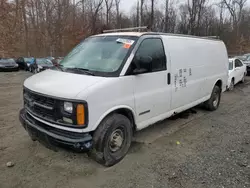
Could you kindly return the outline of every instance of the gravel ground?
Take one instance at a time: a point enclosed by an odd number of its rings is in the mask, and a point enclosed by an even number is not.
[[[20,125],[18,118],[18,112],[22,106],[22,82],[31,74],[24,72],[15,73],[0,73],[0,188],[6,188],[10,187],[25,188],[55,187],[66,188],[70,187],[93,188],[97,187],[110,188],[177,188],[181,187],[190,188],[202,187],[221,188],[239,188],[250,187],[250,81],[248,77],[245,84],[239,84],[233,92],[227,92],[223,94],[220,108],[214,112],[206,112],[199,108],[171,120],[167,120],[138,133],[129,153],[122,162],[111,168],[106,168],[89,159],[86,154],[74,152],[60,148],[57,152],[48,149],[38,142],[32,142],[25,131]],[[5,166],[10,161],[14,163],[13,167]]]

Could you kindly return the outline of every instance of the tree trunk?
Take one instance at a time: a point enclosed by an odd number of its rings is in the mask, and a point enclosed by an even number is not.
[[[116,28],[120,28],[120,0],[115,0],[116,12]]]
[[[144,0],[141,0],[140,11],[140,26],[144,25],[144,19],[143,10]]]
[[[139,27],[140,25],[140,14],[139,1],[137,2],[137,6],[136,19],[136,26]]]
[[[165,7],[166,5],[165,10],[165,21],[164,28],[164,32],[168,32],[168,27],[169,17],[168,13],[169,15],[169,0],[165,0],[166,2],[166,3]]]
[[[150,26],[153,31],[154,25],[154,0],[151,0],[151,26]]]
[[[26,1],[24,0],[22,0],[22,14],[24,23],[25,35],[25,52],[27,56],[31,55],[29,54],[28,43],[28,28],[26,14],[26,9],[25,4],[26,6]]]

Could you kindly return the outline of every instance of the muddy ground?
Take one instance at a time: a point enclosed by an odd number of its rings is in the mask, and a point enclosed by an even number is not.
[[[6,188],[10,187],[23,188],[57,187],[64,188],[93,188],[97,187],[108,188],[177,188],[181,187],[188,188],[204,187],[219,188],[239,188],[250,187],[250,79],[248,78],[245,84],[239,84],[233,92],[227,92],[223,94],[220,108],[214,112],[207,112],[199,108],[194,111],[188,112],[176,118],[159,123],[137,134],[130,152],[120,163],[113,167],[106,168],[89,159],[86,154],[76,153],[61,148],[56,152],[48,149],[38,142],[32,142],[25,131],[20,125],[18,118],[18,112],[22,105],[22,83],[30,74],[26,72],[17,72],[15,73],[0,73],[0,188]],[[10,168],[6,167],[8,160],[16,164]]]

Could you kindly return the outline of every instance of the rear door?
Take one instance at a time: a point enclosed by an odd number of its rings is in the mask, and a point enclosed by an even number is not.
[[[170,110],[171,98],[171,86],[167,79],[168,71],[167,62],[163,44],[161,37],[154,37],[152,38],[147,38],[142,41],[138,49],[135,54],[134,61],[133,59],[132,66],[135,59],[143,59],[149,57],[153,58],[151,64],[144,64],[142,61],[140,64],[141,67],[147,69],[147,72],[140,74],[134,76],[134,91],[136,111],[139,123],[144,122],[150,119],[155,117],[157,119],[163,114]]]

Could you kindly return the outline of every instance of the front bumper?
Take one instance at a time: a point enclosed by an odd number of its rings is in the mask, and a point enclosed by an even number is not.
[[[74,149],[81,151],[85,150],[89,150],[92,146],[92,136],[88,133],[75,133],[67,131],[62,130],[57,128],[51,127],[33,118],[27,113],[25,109],[22,109],[19,114],[19,119],[22,125],[32,138],[33,138],[51,145],[56,144],[56,145],[61,144],[66,145]]]

